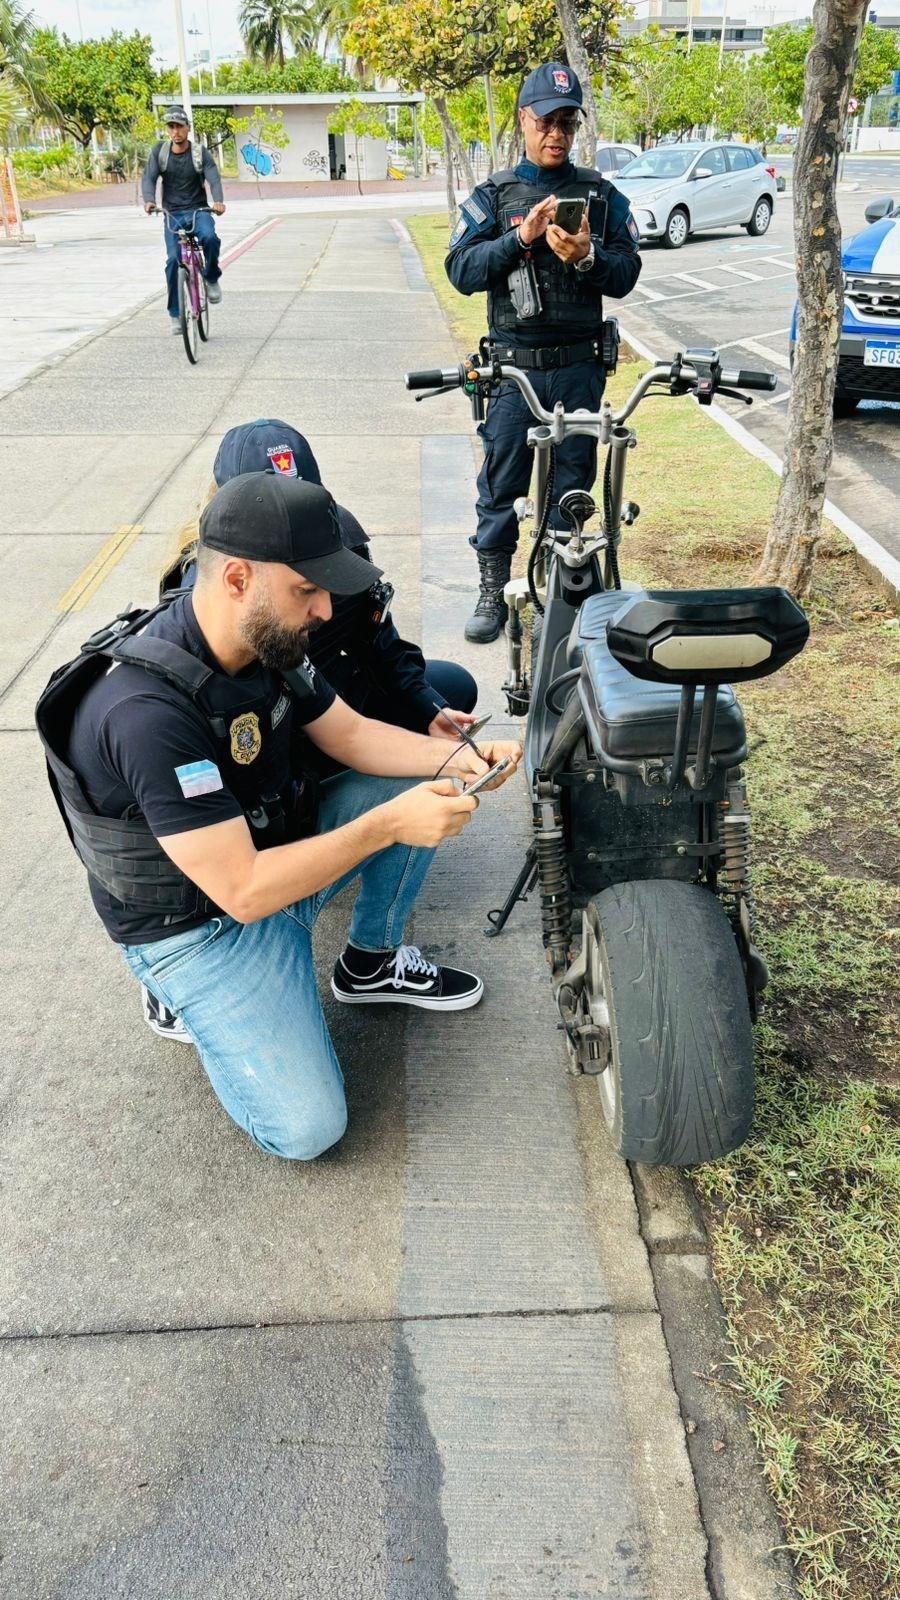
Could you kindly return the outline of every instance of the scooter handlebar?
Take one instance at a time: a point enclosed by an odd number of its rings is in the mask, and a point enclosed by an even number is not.
[[[434,389],[458,385],[460,381],[460,369],[456,367],[451,369],[436,369],[423,371],[409,372],[405,374],[405,387],[410,391]]]
[[[777,385],[777,378],[774,373],[751,369],[736,369],[726,370],[722,369],[720,384],[727,387],[770,392],[774,391]]]

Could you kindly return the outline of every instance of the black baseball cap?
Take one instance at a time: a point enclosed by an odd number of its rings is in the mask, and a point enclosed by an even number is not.
[[[200,518],[199,535],[200,545],[234,556],[262,562],[283,563],[317,586],[341,596],[363,593],[383,574],[381,569],[346,547],[343,541],[334,500],[325,487],[268,471],[242,474],[226,483],[206,506]]]
[[[221,486],[238,475],[269,470],[316,484],[321,484],[321,474],[316,459],[308,442],[297,430],[277,419],[263,418],[231,428],[223,437],[213,468],[216,483]]]
[[[186,126],[190,126],[190,119],[182,105],[177,104],[169,107],[166,111],[164,119],[166,124],[181,124]]]
[[[574,72],[566,65],[554,62],[535,69],[526,78],[519,93],[518,104],[520,108],[527,107],[537,116],[547,115],[560,108],[571,107],[581,110],[583,101],[581,84]]]

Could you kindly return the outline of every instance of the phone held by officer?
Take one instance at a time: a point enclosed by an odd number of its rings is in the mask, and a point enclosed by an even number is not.
[[[569,67],[552,62],[531,72],[520,91],[518,113],[526,155],[514,169],[493,174],[464,201],[444,265],[452,283],[462,294],[488,293],[488,341],[493,355],[527,370],[538,397],[549,410],[560,400],[567,410],[599,408],[607,371],[615,368],[617,324],[604,316],[604,295],[622,300],[634,287],[640,273],[639,234],[626,198],[593,168],[575,166],[570,158],[584,99],[579,81]],[[464,632],[469,641],[487,644],[497,638],[507,618],[504,592],[519,537],[515,501],[528,493],[533,459],[526,437],[533,420],[515,385],[503,383],[494,396],[480,428],[485,454],[477,485],[477,531],[470,541],[477,554],[480,580],[478,601]],[[596,473],[596,442],[578,435],[557,449],[552,526],[559,526],[558,501],[569,489],[591,489]]]

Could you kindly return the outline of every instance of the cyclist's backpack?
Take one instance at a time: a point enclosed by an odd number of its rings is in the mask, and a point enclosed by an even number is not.
[[[190,140],[190,147],[194,169],[198,176],[203,175],[204,153],[203,146]],[[158,167],[160,174],[165,174],[168,165],[169,155],[171,148],[171,141],[163,140],[158,148]]]

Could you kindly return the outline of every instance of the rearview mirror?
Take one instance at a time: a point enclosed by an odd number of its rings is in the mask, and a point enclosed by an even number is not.
[[[710,169],[699,167],[694,172],[693,176],[696,180],[711,178],[714,174]]]
[[[868,223],[874,223],[892,214],[894,207],[894,201],[892,197],[886,196],[881,196],[870,202],[865,211],[865,218]]]

